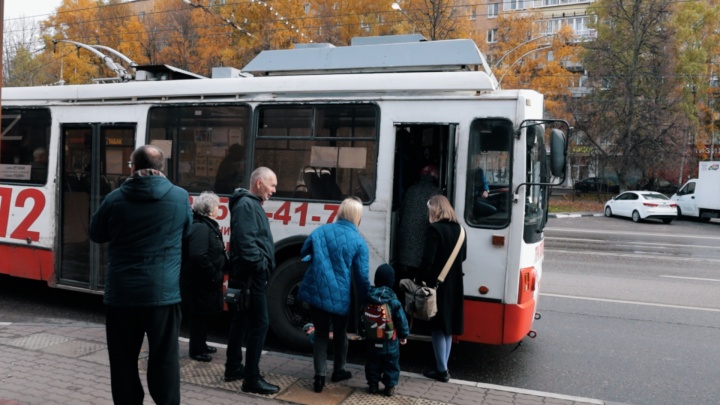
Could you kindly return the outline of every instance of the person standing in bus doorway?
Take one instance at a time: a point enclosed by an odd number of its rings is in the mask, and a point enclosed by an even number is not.
[[[181,276],[181,293],[183,305],[189,316],[190,337],[189,342],[189,356],[195,361],[208,362],[212,360],[211,354],[217,352],[216,348],[207,345],[207,338],[208,322],[212,316],[221,312],[223,308],[223,298],[222,289],[224,270],[227,262],[223,239],[219,226],[215,219],[217,217],[220,201],[218,196],[212,192],[206,191],[195,197],[192,205],[193,213],[193,222],[189,235],[183,242],[183,258]]]
[[[181,319],[180,276],[183,238],[189,233],[192,222],[192,215],[187,192],[171,183],[163,174],[164,157],[162,151],[155,146],[145,145],[136,149],[131,156],[132,175],[117,189],[109,193],[91,219],[89,230],[89,238],[96,243],[109,243],[107,272],[104,293],[104,302],[106,306],[106,332],[109,357],[113,403],[120,405],[143,405],[144,392],[138,369],[138,357],[146,334],[149,346],[147,381],[150,395],[156,404],[180,405],[179,334]]]
[[[442,382],[448,382],[450,377],[447,365],[450,354],[452,342],[452,335],[461,335],[463,331],[463,307],[464,293],[462,263],[466,258],[467,239],[465,239],[444,280],[437,288],[437,314],[429,321],[436,366],[423,372],[423,376]],[[450,257],[460,237],[461,228],[456,215],[450,203],[446,197],[441,195],[435,195],[427,202],[430,226],[427,228],[421,266],[415,282],[424,282],[428,285],[437,285],[439,276]]]
[[[262,203],[276,192],[277,178],[274,172],[266,167],[259,167],[253,171],[250,177],[250,191],[243,188],[237,189],[230,198],[231,220],[231,268],[229,286],[234,288],[241,282],[247,282],[250,290],[250,300],[247,310],[231,309],[233,313],[228,339],[227,357],[225,367],[225,381],[233,381],[244,377],[242,391],[266,395],[278,393],[279,387],[264,380],[260,375],[259,363],[269,325],[266,291],[269,275],[275,266],[275,254],[273,237]],[[246,363],[243,370],[241,345],[246,337]]]
[[[427,202],[433,195],[440,194],[440,190],[437,185],[439,176],[438,169],[433,165],[428,165],[421,170],[419,180],[407,190],[402,206],[398,235],[398,245],[397,258],[399,275],[396,280],[407,278],[413,279],[416,275],[421,262],[428,219],[428,213]]]
[[[325,384],[330,323],[333,325],[334,366],[331,381],[338,382],[350,379],[353,375],[345,369],[348,342],[346,333],[351,306],[351,280],[355,281],[360,302],[364,302],[370,287],[368,275],[369,269],[369,252],[366,242],[357,229],[361,221],[363,205],[357,197],[349,197],[342,201],[337,213],[337,218],[334,223],[324,225],[314,230],[306,240],[301,250],[301,255],[310,263],[299,289],[297,299],[310,304],[310,314],[315,329],[313,346],[314,378],[314,392],[321,392]]]

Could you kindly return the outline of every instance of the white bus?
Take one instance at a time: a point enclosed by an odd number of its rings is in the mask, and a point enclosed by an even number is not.
[[[237,186],[246,186],[250,172],[257,166],[268,166],[278,174],[277,194],[264,204],[276,244],[277,265],[267,287],[272,330],[292,345],[307,342],[301,328],[308,319],[308,307],[294,298],[306,267],[298,253],[307,235],[318,226],[333,221],[340,201],[351,194],[361,198],[365,207],[360,229],[369,246],[371,277],[378,264],[395,262],[396,237],[403,195],[427,163],[439,168],[439,188],[450,200],[467,232],[468,256],[464,263],[465,333],[457,340],[493,344],[512,344],[532,334],[543,262],[543,229],[547,220],[548,188],[565,176],[566,135],[572,130],[565,121],[543,119],[543,95],[531,90],[502,90],[472,40],[420,41],[414,36],[359,38],[350,46],[318,45],[263,52],[243,69],[215,69],[213,79],[187,75],[187,80],[147,80],[162,76],[160,69],[138,67],[134,81],[115,83],[2,89],[2,128],[0,151],[0,274],[42,280],[55,287],[102,293],[107,247],[89,242],[87,232],[88,220],[105,195],[120,185],[130,174],[128,163],[131,152],[141,144],[155,144],[165,151],[167,177],[194,195],[211,189],[223,197],[219,220],[227,242],[229,235],[228,195]],[[479,169],[483,170],[491,191],[487,199],[480,197]]]

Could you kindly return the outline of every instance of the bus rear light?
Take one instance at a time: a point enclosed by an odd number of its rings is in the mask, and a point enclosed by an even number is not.
[[[502,235],[492,235],[492,245],[495,246],[501,246],[499,247],[505,246],[505,237]]]
[[[518,304],[522,304],[532,299],[533,298],[533,294],[536,288],[536,272],[534,267],[528,267],[520,270],[519,290],[518,295]]]
[[[480,286],[478,290],[481,295],[485,295],[489,292],[489,288],[486,286]]]

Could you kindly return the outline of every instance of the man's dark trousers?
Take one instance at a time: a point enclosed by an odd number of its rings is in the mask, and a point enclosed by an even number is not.
[[[266,336],[269,326],[269,318],[267,308],[267,299],[265,289],[252,288],[250,296],[251,298],[249,308],[245,313],[247,317],[246,340],[246,356],[245,375],[245,382],[254,382],[260,379],[259,363],[262,351],[264,347]]]
[[[142,405],[144,395],[138,368],[138,359],[145,334],[147,334],[149,346],[149,354],[147,376],[149,392],[156,405],[180,405],[179,350],[178,336],[182,317],[179,303],[160,307],[107,307],[106,324],[106,333],[110,363],[112,396],[114,404],[131,405]]]
[[[229,376],[236,372],[242,364],[242,346],[245,340],[245,336],[247,331],[247,315],[245,311],[239,311],[235,305],[229,303],[228,308],[232,316],[228,337],[228,342],[225,367],[225,375]]]

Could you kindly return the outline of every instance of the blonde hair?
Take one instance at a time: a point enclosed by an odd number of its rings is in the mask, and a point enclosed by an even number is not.
[[[427,203],[430,223],[434,223],[443,220],[448,220],[452,222],[458,223],[457,217],[448,199],[442,195],[434,195],[429,199]]]
[[[362,209],[363,211],[362,203],[360,199],[356,197],[349,197],[342,201],[338,210],[337,217],[339,219],[343,219],[351,222],[357,226],[359,225],[362,215]]]

